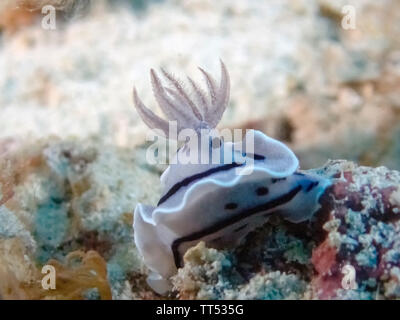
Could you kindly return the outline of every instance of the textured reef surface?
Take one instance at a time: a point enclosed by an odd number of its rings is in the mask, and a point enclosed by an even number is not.
[[[35,147],[19,145],[14,141],[7,141],[0,149],[11,149],[17,144],[17,151],[3,157],[0,168],[0,294],[2,298],[59,298],[68,299],[101,298],[139,298],[146,295],[146,291],[141,283],[142,265],[133,244],[132,221],[134,204],[139,201],[154,202],[158,192],[157,188],[159,175],[136,160],[136,153],[140,154],[140,159],[144,158],[139,148],[134,152],[82,141],[36,143]],[[57,275],[57,290],[44,291],[41,286],[41,269],[44,264],[56,265]]]
[[[387,299],[400,298],[400,173],[383,167],[373,168],[360,166],[345,160],[330,161],[312,172],[332,179],[332,184],[320,200],[321,208],[310,222],[292,224],[277,217],[248,235],[244,243],[236,248],[221,250],[210,248],[201,243],[189,250],[184,257],[185,264],[173,279],[174,291],[165,297],[156,295],[144,282],[148,272],[133,243],[132,212],[137,202],[155,203],[159,196],[159,175],[163,168],[152,168],[143,161],[145,149],[141,147],[132,150],[104,145],[96,141],[60,140],[53,139],[32,144],[22,144],[15,140],[1,141],[0,150],[3,159],[0,166],[0,297],[4,299],[16,298],[55,299],[205,299]],[[44,290],[41,285],[42,267],[47,263],[56,268],[56,290]],[[342,287],[344,265],[354,266],[358,288],[354,290],[347,290]]]

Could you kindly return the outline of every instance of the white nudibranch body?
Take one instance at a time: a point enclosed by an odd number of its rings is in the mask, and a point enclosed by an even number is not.
[[[254,140],[252,154],[243,153],[243,142],[221,142],[217,148],[210,144],[208,150],[199,150],[199,157],[206,151],[210,154],[216,151],[222,155],[219,163],[199,164],[183,164],[178,161],[181,152],[187,152],[187,146],[179,149],[175,160],[161,176],[162,195],[156,207],[138,204],[134,213],[134,237],[136,245],[151,273],[148,277],[148,284],[161,295],[171,289],[170,279],[183,264],[183,255],[191,247],[202,241],[213,247],[229,247],[238,245],[248,233],[265,223],[270,216],[279,214],[289,221],[296,223],[310,219],[319,208],[318,200],[330,182],[318,176],[298,172],[298,160],[292,151],[282,143],[267,136],[260,131],[250,130],[243,141],[248,141],[249,134]],[[161,108],[169,120],[177,121],[178,129],[191,128],[199,131],[203,128],[215,128],[221,118],[229,100],[229,76],[223,63],[221,62],[222,77],[218,86],[213,78],[203,70],[209,92],[208,97],[189,77],[196,103],[177,80],[165,71],[162,71],[175,89],[164,88],[153,69],[151,73],[154,94]],[[168,122],[156,115],[142,104],[134,89],[134,99],[137,110],[145,123],[152,129],[160,129],[168,138]]]

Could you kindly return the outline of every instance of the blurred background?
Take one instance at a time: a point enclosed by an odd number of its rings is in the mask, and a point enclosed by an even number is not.
[[[0,9],[0,155],[17,148],[19,143],[52,137],[86,139],[94,137],[102,142],[124,148],[132,148],[143,143],[148,130],[139,118],[132,104],[131,93],[134,84],[147,107],[158,111],[151,89],[149,69],[163,67],[180,76],[187,74],[202,82],[201,76],[196,67],[201,66],[219,79],[219,58],[225,61],[231,76],[231,102],[219,127],[258,129],[289,144],[298,155],[304,169],[322,165],[326,160],[342,158],[373,166],[383,165],[400,170],[400,2],[395,0],[355,0],[339,1],[317,0],[101,0],[23,0],[1,0]],[[56,9],[56,29],[46,28],[42,7],[49,4]],[[345,21],[349,6],[354,10],[353,21]]]

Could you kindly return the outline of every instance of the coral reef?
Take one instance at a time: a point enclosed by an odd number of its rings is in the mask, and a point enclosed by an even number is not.
[[[327,233],[325,240],[314,249],[312,255],[312,261],[317,273],[312,285],[317,297],[324,298],[347,298],[347,297],[376,299],[383,298],[399,298],[400,286],[398,275],[400,260],[399,252],[400,238],[400,203],[399,198],[400,182],[400,173],[381,167],[374,169],[363,167],[356,167],[353,163],[337,162],[332,162],[327,173],[338,180],[321,201],[323,208],[322,215],[329,215],[328,220],[324,223],[323,228]],[[347,264],[352,265],[355,269],[359,290],[346,291],[342,289],[341,282],[337,279],[342,279],[341,268]]]
[[[383,167],[374,168],[359,166],[347,161],[331,161],[311,173],[332,179],[333,183],[320,200],[321,208],[310,222],[294,224],[275,217],[262,227],[249,234],[244,242],[236,248],[223,250],[207,247],[201,242],[186,253],[184,266],[173,279],[174,290],[168,297],[157,296],[145,282],[148,272],[133,243],[132,210],[139,201],[155,203],[161,191],[157,189],[162,168],[153,169],[144,162],[144,148],[138,148],[133,151],[102,144],[97,141],[51,140],[27,144],[16,141],[2,143],[3,160],[0,171],[1,183],[0,230],[0,296],[4,299],[153,299],[157,298],[206,299],[394,299],[400,297],[400,239],[399,235],[400,199],[400,173]],[[42,266],[52,264],[57,270],[57,290],[44,290],[41,286]],[[358,287],[355,291],[342,288],[342,267],[349,264],[355,268]]]

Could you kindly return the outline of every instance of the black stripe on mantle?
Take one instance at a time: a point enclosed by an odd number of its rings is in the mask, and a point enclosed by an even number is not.
[[[161,197],[157,205],[158,206],[166,201],[177,192],[178,192],[180,188],[184,187],[195,181],[206,177],[218,172],[226,171],[235,168],[239,167],[244,165],[246,163],[242,163],[232,162],[234,163],[224,165],[210,169],[206,171],[193,175],[182,180],[171,187],[165,195]],[[265,156],[254,154],[254,160],[265,160]]]
[[[206,236],[219,231],[241,220],[249,217],[255,214],[273,209],[290,201],[302,190],[302,186],[299,185],[290,191],[283,195],[265,203],[259,205],[252,208],[247,209],[235,215],[223,220],[218,222],[211,226],[206,228],[183,237],[177,239],[172,242],[171,249],[174,257],[174,261],[177,268],[182,267],[180,254],[179,253],[179,247],[182,243],[191,241],[198,240]],[[271,211],[270,214],[274,214]]]

